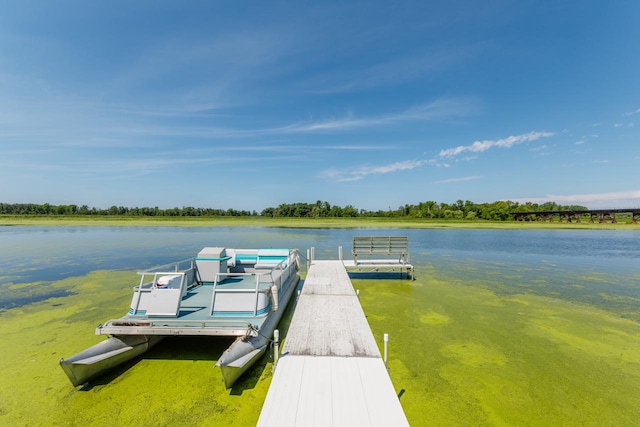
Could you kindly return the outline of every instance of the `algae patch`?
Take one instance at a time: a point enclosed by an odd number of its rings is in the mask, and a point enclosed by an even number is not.
[[[490,348],[478,343],[470,342],[465,342],[463,343],[452,343],[445,346],[441,349],[442,354],[447,357],[454,358],[465,365],[478,366],[489,364],[501,366],[507,363],[507,358],[498,350]]]
[[[421,315],[420,316],[420,322],[424,324],[431,325],[445,325],[449,323],[450,319],[447,315],[439,313],[432,311]]]
[[[455,269],[441,259],[416,271],[416,281],[394,279],[354,280],[365,313],[380,348],[384,332],[390,335],[388,365],[391,379],[411,425],[616,425],[637,425],[640,414],[640,324],[632,319],[640,318],[638,293],[620,284],[638,283],[637,276],[607,276],[605,281],[588,280],[593,275],[575,274],[544,264],[549,273],[541,277],[540,271],[512,265],[455,262]],[[5,362],[0,368],[0,425],[59,425],[116,426],[125,425],[184,426],[203,425],[256,425],[272,376],[268,357],[262,360],[231,390],[225,390],[219,370],[213,365],[230,340],[168,338],[144,356],[79,390],[72,387],[57,363],[60,357],[67,357],[104,339],[94,335],[95,325],[125,313],[137,275],[126,271],[99,271],[49,284],[50,289],[72,293],[0,312],[0,357]]]
[[[139,425],[171,426],[218,425],[244,426],[256,424],[271,378],[271,368],[267,358],[262,359],[232,390],[225,390],[220,370],[214,366],[217,359],[230,342],[228,338],[168,338],[141,357],[90,383],[88,387],[74,389],[58,365],[60,357],[68,357],[104,339],[94,335],[95,325],[109,319],[119,317],[126,311],[131,295],[131,286],[136,283],[137,274],[124,271],[97,271],[85,276],[71,278],[52,283],[53,288],[69,290],[73,295],[34,303],[0,312],[0,357],[4,362],[0,368],[0,425],[21,425],[40,426],[63,425],[104,426]]]
[[[584,426],[619,425],[636,425],[640,412],[640,324],[595,306],[548,295],[549,289],[547,283],[539,295],[531,286],[523,292],[522,284],[511,286],[512,276],[494,273],[489,284],[482,273],[474,277],[460,265],[456,270],[444,269],[438,265],[429,267],[429,275],[418,269],[417,283],[410,285],[398,280],[359,282],[361,304],[380,347],[384,332],[389,334],[389,368],[392,381],[411,425],[579,425]],[[559,278],[568,283],[576,280],[575,276]],[[628,298],[624,306],[638,305]]]

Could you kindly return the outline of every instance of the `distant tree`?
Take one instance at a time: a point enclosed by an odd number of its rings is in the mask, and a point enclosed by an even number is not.
[[[351,205],[348,205],[344,207],[343,212],[343,216],[346,217],[357,217],[359,213],[359,212],[356,208]]]

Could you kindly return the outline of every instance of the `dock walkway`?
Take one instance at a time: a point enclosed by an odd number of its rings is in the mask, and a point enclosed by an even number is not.
[[[400,403],[345,267],[341,261],[324,261],[313,261],[307,275],[286,339],[284,346],[258,422],[258,426],[404,426],[409,425]]]

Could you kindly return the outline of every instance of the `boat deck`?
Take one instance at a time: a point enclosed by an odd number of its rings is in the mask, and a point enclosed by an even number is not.
[[[139,314],[134,315],[130,313],[118,319],[110,320],[96,330],[96,334],[125,335],[206,335],[241,336],[247,333],[249,325],[259,328],[267,317],[268,311],[254,315],[248,312],[211,313],[214,286],[211,282],[190,287],[181,299],[180,306],[177,316],[170,316]],[[265,281],[256,284],[256,276],[251,275],[230,276],[216,286],[217,292],[234,293],[245,293],[247,298],[255,298],[256,285],[259,293],[266,294],[270,289],[273,283]]]
[[[257,426],[336,426],[340,425],[379,426],[409,426],[365,316],[342,261],[315,261],[311,263],[285,342]]]

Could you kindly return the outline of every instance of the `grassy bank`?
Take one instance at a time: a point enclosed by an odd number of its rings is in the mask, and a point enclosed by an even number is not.
[[[597,223],[523,222],[510,221],[498,222],[490,221],[438,220],[383,218],[274,218],[252,217],[131,217],[109,216],[20,216],[2,215],[0,219],[0,226],[157,226],[204,227],[230,226],[247,227],[317,228],[413,228],[417,229],[440,228],[495,229],[617,229],[640,230],[640,225],[620,222],[616,224],[610,223],[601,224]]]

